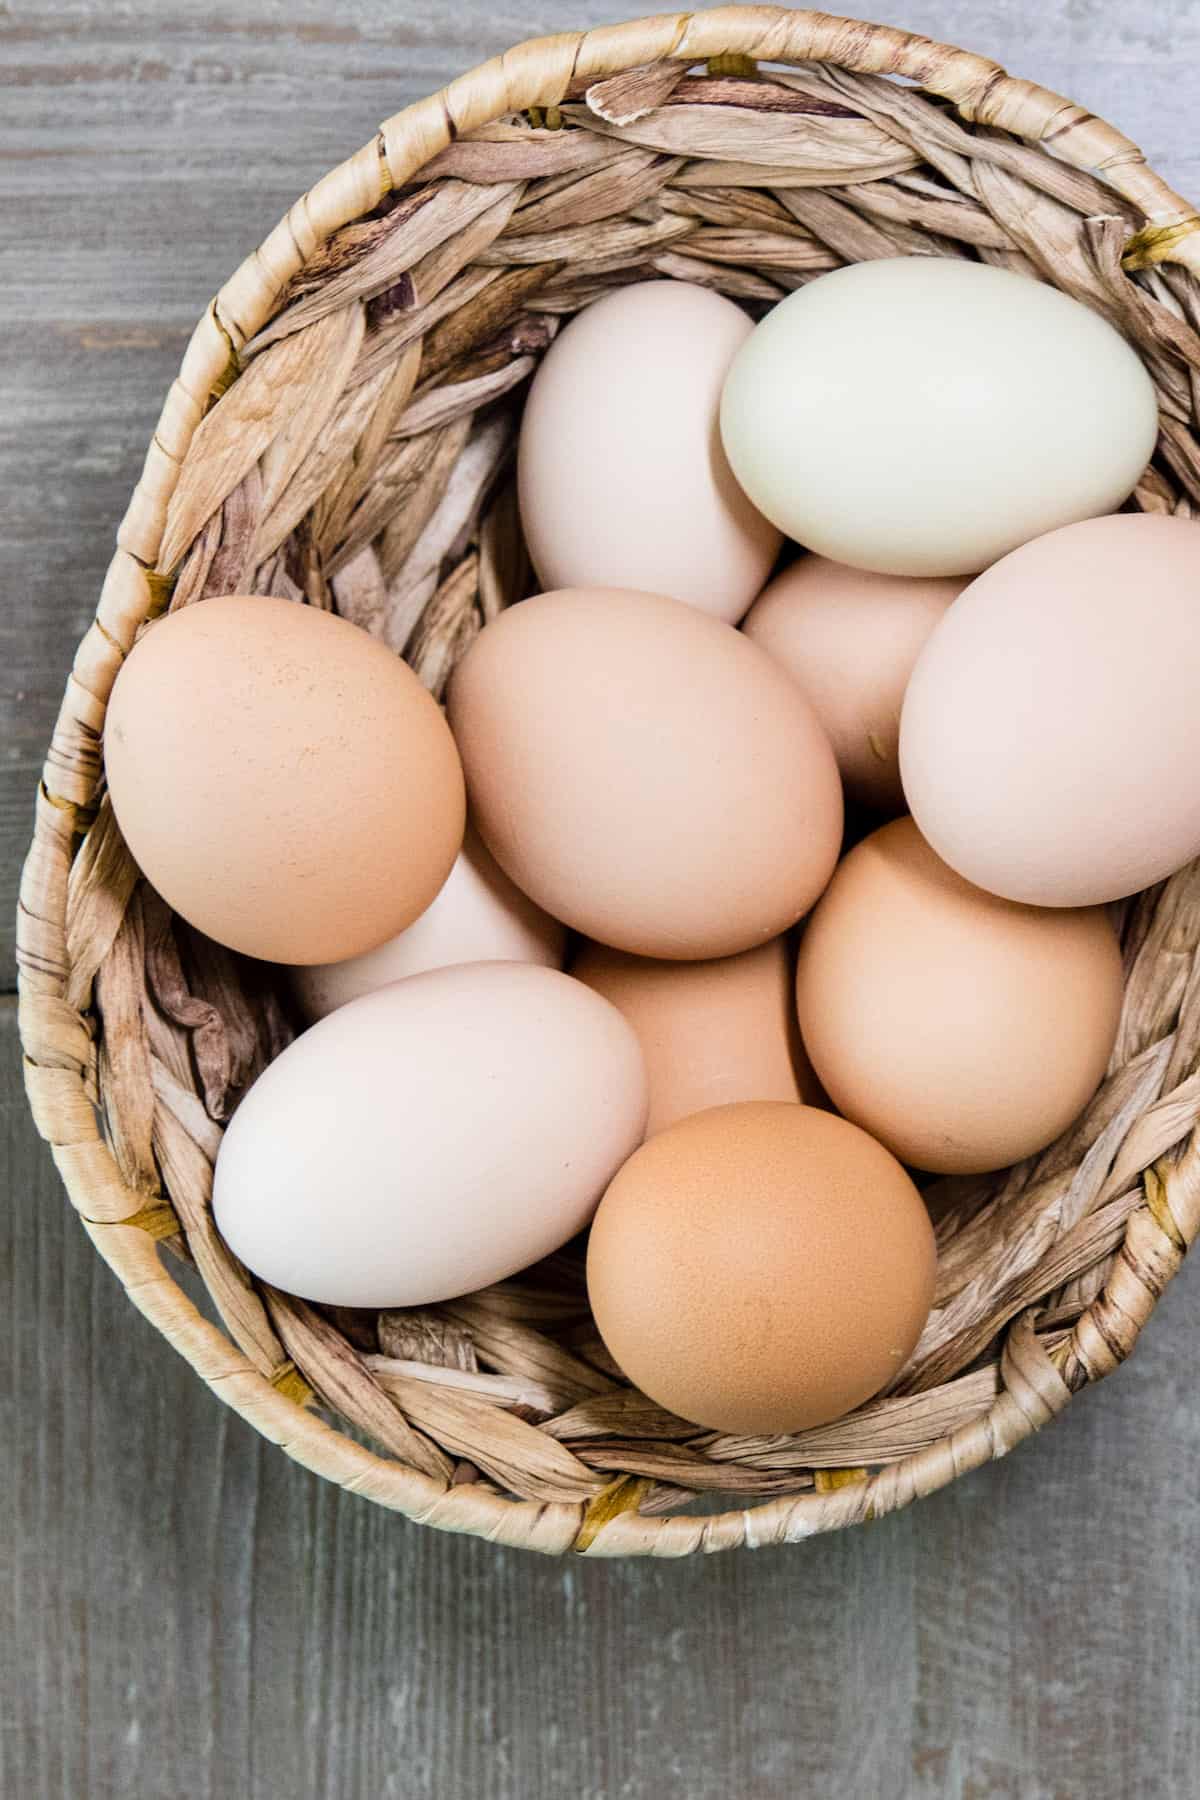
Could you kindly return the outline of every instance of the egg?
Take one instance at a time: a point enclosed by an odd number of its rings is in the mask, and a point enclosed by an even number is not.
[[[792,674],[810,701],[830,741],[849,799],[880,814],[894,814],[906,810],[899,772],[898,743],[901,706],[910,673],[927,638],[966,582],[966,578],[889,576],[857,569],[807,554],[774,579],[752,607],[741,630]]]
[[[845,858],[808,924],[798,955],[796,993],[800,1029],[815,1070],[838,1110],[871,1133],[904,1162],[929,1172],[970,1173],[1000,1168],[1043,1148],[1068,1127],[1091,1098],[1104,1074],[1114,1044],[1122,1002],[1122,964],[1115,932],[1103,909],[1038,909],[1003,900],[970,885],[941,862],[908,818],[891,822],[864,840]]]
[[[913,815],[937,852],[971,882],[1010,898],[1050,907],[1100,903],[1140,890],[1200,855],[1200,524],[1174,516],[1128,514],[1075,524],[1016,550],[972,583],[931,636],[915,668],[903,708],[900,748],[903,781]]]
[[[643,1136],[647,1105],[646,1073],[636,1035],[610,1003],[562,973],[539,966],[494,962],[440,968],[377,990],[340,1008],[295,1040],[252,1086],[224,1135],[216,1166],[213,1205],[217,1226],[232,1250],[257,1277],[312,1301],[357,1307],[398,1307],[436,1302],[489,1284],[548,1254],[584,1227],[609,1179]]]
[[[551,344],[531,385],[520,434],[518,472],[521,517],[530,553],[543,587],[609,586],[661,592],[729,621],[739,619],[767,578],[780,545],[780,532],[757,512],[731,475],[720,442],[717,423],[721,389],[732,357],[753,328],[750,319],[733,301],[697,285],[659,279],[621,288],[583,310]]]
[[[214,597],[167,615],[141,636],[117,677],[108,708],[103,748],[110,798],[121,833],[146,877],[173,909],[210,938],[255,957],[291,964],[326,962],[367,952],[412,922],[429,905],[445,881],[462,841],[465,817],[464,779],[455,746],[440,709],[409,668],[368,633],[330,613],[269,596]]]
[[[959,575],[977,572],[1034,535],[1116,508],[1130,493],[1152,454],[1158,432],[1154,386],[1134,350],[1103,317],[1048,284],[967,259],[921,256],[863,261],[819,278],[782,300],[756,328],[732,361],[721,404],[721,435],[733,473],[760,510],[797,541],[834,560],[897,575]]]
[[[349,1001],[389,983],[439,967],[478,961],[517,961],[562,968],[565,934],[562,926],[539,909],[507,879],[468,822],[463,847],[442,889],[422,915],[407,929],[374,950],[341,962],[292,970],[292,989],[305,1016],[313,1022]]]
[[[823,1096],[803,1050],[795,1017],[793,959],[787,939],[781,937],[735,956],[695,962],[671,962],[637,957],[586,941],[574,957],[571,974],[614,1004],[636,1031],[646,1060],[650,1097],[647,1131],[654,1133],[695,1112],[739,1100],[822,1102]]]
[[[593,1222],[587,1261],[588,1296],[604,1343],[624,1373],[659,1405],[702,1426],[736,1434],[783,1434],[827,1422],[856,1408],[898,1375],[916,1345],[932,1304],[936,1263],[932,1228],[918,1191],[898,1162],[866,1133],[825,1111],[778,1102],[727,1105],[695,1114],[653,1137],[626,1162],[607,1190]]]
[[[796,922],[821,892],[836,860],[842,823],[841,793],[833,754],[809,704],[790,677],[738,631],[675,599],[614,589],[573,589],[531,598],[502,613],[482,630],[451,678],[448,706],[480,834],[504,871],[549,914],[598,941],[641,955],[684,961],[730,955],[767,941]]]

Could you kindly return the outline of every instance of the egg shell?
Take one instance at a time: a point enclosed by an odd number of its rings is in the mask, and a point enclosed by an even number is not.
[[[471,1291],[515,1272],[559,1247],[586,1224],[609,1178],[643,1136],[647,1105],[645,1065],[634,1032],[608,1002],[560,972],[532,965],[492,962],[441,968],[378,990],[341,1007],[293,1042],[253,1085],[225,1133],[217,1161],[213,1204],[217,1225],[232,1250],[254,1273],[286,1291],[322,1303],[364,1307],[418,1306]]]
[[[616,1006],[637,1032],[646,1061],[651,1096],[647,1132],[654,1133],[693,1113],[731,1102],[757,1100],[821,1103],[824,1097],[800,1041],[794,1006],[794,961],[787,938],[780,937],[740,955],[698,962],[671,962],[637,957],[586,941],[573,959],[572,974]]]
[[[292,970],[292,987],[304,1016],[313,1022],[342,1005],[387,984],[436,968],[477,961],[517,961],[561,969],[565,943],[565,930],[524,895],[503,874],[469,823],[463,846],[442,889],[418,919],[404,931],[371,952],[340,962]]]
[[[966,582],[966,578],[900,577],[859,570],[814,554],[803,556],[769,584],[745,618],[741,630],[794,676],[812,705],[830,741],[849,798],[885,817],[906,810],[899,770],[898,745],[901,709],[908,678],[926,640]]]
[[[1075,524],[1016,550],[972,583],[932,634],[914,670],[903,710],[900,749],[902,776],[912,813],[939,854],[971,882],[1010,898],[1051,907],[1106,902],[1151,885],[1200,853],[1200,524],[1173,516],[1129,514]]]
[[[605,1344],[623,1372],[657,1404],[700,1425],[731,1433],[786,1433],[825,1423],[862,1404],[899,1373],[916,1345],[932,1304],[936,1266],[932,1227],[918,1191],[898,1162],[865,1132],[827,1112],[789,1103],[744,1103],[697,1113],[649,1139],[620,1170],[604,1196],[593,1224],[587,1259],[588,1297]]]
[[[641,955],[684,960],[730,955],[768,940],[797,921],[820,893],[836,860],[842,824],[841,792],[833,755],[810,706],[789,676],[737,630],[669,597],[607,589],[576,589],[540,596],[511,608],[485,627],[453,674],[448,711],[466,771],[475,823],[500,866],[547,912],[592,938]]]
[[[395,654],[353,624],[321,610],[268,596],[224,596],[204,600],[164,617],[140,638],[118,675],[108,707],[104,744],[109,793],[121,832],[145,876],[174,910],[219,943],[264,960],[300,964],[339,959],[368,951],[413,921],[438,893],[462,844],[466,795],[457,751],[438,705]]]
[[[999,1168],[1044,1148],[1074,1121],[1101,1081],[1114,1043],[1122,1004],[1122,964],[1114,929],[1103,909],[1049,910],[1017,905],[974,888],[940,861],[908,818],[876,830],[845,858],[806,928],[797,963],[797,1004],[801,1033],[815,1069],[838,1110],[870,1132],[907,1164],[935,1172],[970,1173]]]
[[[732,357],[752,329],[752,322],[732,300],[693,284],[664,280],[623,287],[584,309],[561,332],[547,352],[531,385],[520,434],[518,472],[521,516],[529,551],[543,587],[614,586],[662,592],[729,621],[739,619],[765,581],[780,547],[780,532],[759,514],[730,474],[717,425],[721,389]]]
[[[720,428],[730,465],[751,499],[792,538],[835,560],[898,575],[958,575],[977,571],[1037,534],[1114,508],[1130,493],[1152,454],[1158,432],[1155,387],[1132,347],[1098,314],[1048,284],[963,258],[919,256],[864,261],[821,277],[782,300],[755,329],[731,364],[722,399]]]

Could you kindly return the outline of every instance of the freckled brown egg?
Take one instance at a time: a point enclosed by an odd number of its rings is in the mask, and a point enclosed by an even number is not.
[[[454,673],[447,702],[479,833],[511,880],[552,916],[593,938],[636,954],[683,960],[729,955],[763,943],[794,924],[822,891],[836,860],[842,825],[842,798],[833,754],[812,710],[793,680],[740,632],[694,608],[663,596],[615,589],[568,589],[523,601],[486,626]]]
[[[605,1344],[625,1375],[661,1406],[701,1425],[731,1433],[786,1433],[830,1421],[864,1403],[898,1374],[914,1349],[932,1304],[936,1263],[933,1231],[919,1193],[896,1159],[862,1130],[827,1112],[784,1102],[734,1104],[692,1115],[649,1139],[612,1179],[592,1225],[587,1268],[589,1299]]]
[[[1115,933],[1104,909],[1041,909],[997,898],[969,884],[945,865],[906,817],[866,837],[843,861],[805,931],[797,966],[797,1010],[806,1049],[834,1104],[912,1166],[942,1173],[972,1173],[1003,1167],[1046,1146],[1078,1116],[1102,1079],[1115,1038],[1122,1000],[1122,965]]]
[[[636,1031],[645,1056],[650,1084],[650,1111],[646,1132],[653,1133],[695,1112],[737,1101],[774,1100],[820,1104],[824,1097],[803,1048],[795,1018],[793,958],[787,939],[782,937],[736,956],[688,963],[642,958],[586,941],[577,953],[570,973],[614,1004]]]
[[[204,600],[159,620],[137,643],[114,684],[105,731],[105,764],[114,811],[129,848],[149,881],[181,916],[219,942],[255,957],[290,964],[323,963],[367,952],[409,924],[435,899],[464,838],[465,798],[461,766],[445,719],[414,673],[380,642],[338,616],[274,597],[233,595]]]

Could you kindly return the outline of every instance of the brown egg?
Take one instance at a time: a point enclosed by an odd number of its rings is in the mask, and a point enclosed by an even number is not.
[[[790,677],[737,630],[676,599],[617,589],[566,589],[514,605],[485,628],[453,675],[448,712],[463,759],[476,826],[495,858],[517,886],[552,916],[597,940],[642,955],[676,960],[725,956],[763,943],[795,923],[822,891],[836,860],[842,821],[841,791],[832,752],[808,702]]]
[[[610,1184],[592,1225],[587,1266],[589,1297],[603,1341],[624,1373],[660,1406],[701,1425],[732,1433],[787,1433],[830,1421],[863,1403],[898,1374],[917,1343],[933,1300],[936,1258],[932,1228],[918,1191],[897,1161],[865,1132],[832,1114],[789,1103],[746,1103],[697,1113],[653,1137],[630,1158]]]
[[[410,924],[438,894],[462,843],[465,819],[464,781],[453,739],[436,703],[400,658],[356,626],[324,611],[272,597],[224,596],[188,606],[153,625],[136,645],[114,684],[105,731],[105,763],[114,811],[130,849],[149,881],[184,918],[219,942],[256,957],[291,964],[330,962],[368,951]]]
[[[795,1016],[792,954],[787,939],[781,936],[762,946],[731,957],[686,963],[642,958],[586,941],[577,953],[570,973],[613,1003],[637,1032],[646,1061],[650,1085],[649,1135],[693,1113],[732,1102],[753,1100],[821,1103],[824,1097],[803,1049]]]
[[[969,578],[900,577],[851,568],[817,555],[805,555],[778,576],[763,592],[743,622],[742,631],[796,677],[830,739],[849,798],[886,816],[906,810],[899,770],[898,747],[901,708],[908,680],[923,645]]]
[[[1103,909],[1039,909],[997,898],[972,886],[946,867],[906,817],[877,830],[845,858],[807,927],[797,962],[797,1006],[802,1035],[816,1071],[838,1109],[876,1136],[906,1163],[932,1171],[967,1174],[1001,1167],[1044,1148],[1083,1110],[1103,1076],[1114,1042],[1122,1000],[1122,962],[1112,925]]]

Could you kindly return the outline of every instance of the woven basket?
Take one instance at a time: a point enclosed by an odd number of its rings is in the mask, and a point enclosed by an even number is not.
[[[524,1277],[441,1308],[380,1315],[311,1308],[253,1283],[216,1237],[207,1203],[223,1119],[293,1028],[280,980],[193,934],[140,880],[104,797],[100,748],[106,701],[121,661],[149,617],[223,591],[275,593],[345,613],[402,652],[436,693],[483,620],[532,589],[514,504],[511,452],[524,382],[563,318],[617,284],[655,274],[708,284],[758,313],[788,291],[841,263],[897,253],[976,257],[1054,283],[1110,318],[1138,347],[1158,387],[1162,436],[1134,503],[1190,517],[1200,506],[1200,221],[1110,125],[981,58],[888,28],[770,7],[732,7],[528,42],[403,112],[299,202],[221,290],[197,326],[149,449],[91,627],[77,654],[44,772],[18,919],[22,1029],[31,1106],[88,1232],[135,1302],[226,1402],[310,1469],[423,1522],[549,1552],[676,1554],[795,1539],[888,1512],[1009,1450],[1125,1357],[1200,1226],[1200,872],[1195,865],[1123,907],[1127,1006],[1107,1083],[1078,1124],[1040,1157],[992,1178],[940,1182],[930,1193],[941,1245],[938,1301],[913,1359],[892,1391],[841,1422],[785,1439],[728,1438],[674,1420],[618,1379],[589,1320],[579,1258],[566,1251]],[[203,1313],[180,1284],[192,1268],[208,1291]]]

